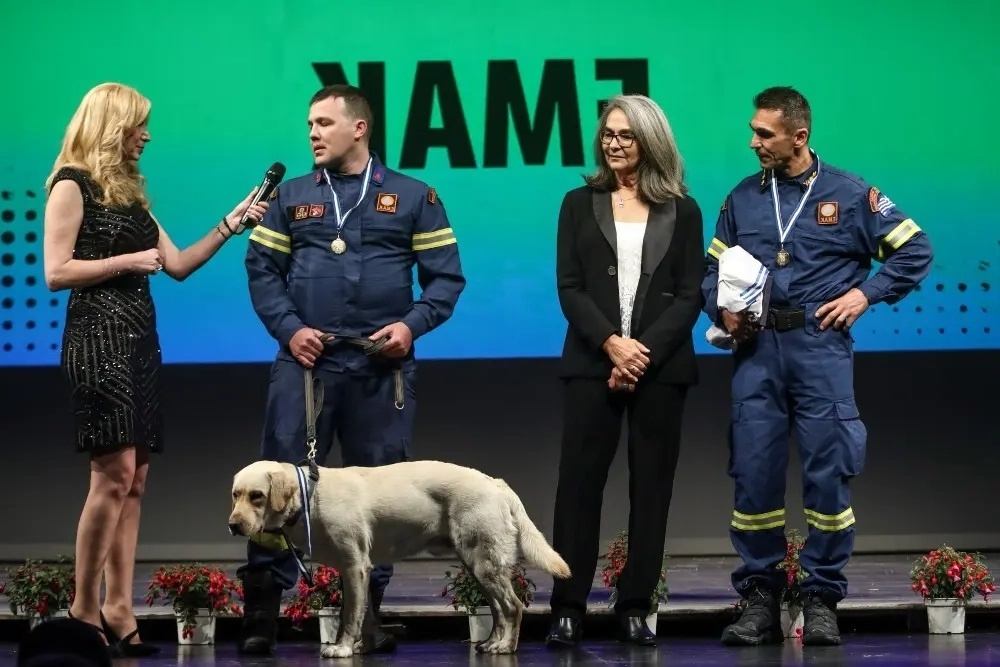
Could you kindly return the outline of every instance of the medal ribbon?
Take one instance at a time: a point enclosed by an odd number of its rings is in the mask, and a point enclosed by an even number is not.
[[[324,168],[324,175],[332,194],[334,209],[337,220],[337,236],[340,237],[341,230],[347,218],[361,203],[364,199],[367,193],[370,181],[370,174],[372,166],[372,158],[370,157],[363,175],[363,183],[360,196],[357,203],[344,213],[342,213],[338,196],[332,185],[328,171]]]
[[[771,185],[773,205],[779,234],[779,240],[782,248],[792,227],[795,223],[801,213],[815,183],[819,176],[820,168],[818,157],[817,160],[816,174],[811,178],[808,186],[797,207],[790,218],[787,226],[783,227],[777,183],[777,179],[772,171]]]

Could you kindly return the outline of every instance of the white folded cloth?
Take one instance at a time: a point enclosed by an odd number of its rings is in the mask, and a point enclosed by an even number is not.
[[[717,307],[735,313],[746,310],[759,320],[766,311],[766,306],[769,296],[769,270],[740,246],[734,246],[724,251],[719,257]],[[712,345],[721,349],[731,350],[736,348],[736,340],[726,331],[714,324],[706,332],[706,340]]]

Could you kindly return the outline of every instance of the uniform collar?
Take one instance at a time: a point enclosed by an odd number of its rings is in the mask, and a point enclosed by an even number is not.
[[[779,182],[797,183],[804,192],[818,173],[819,165],[819,159],[817,154],[811,149],[809,149],[812,161],[809,167],[802,173],[792,179],[779,179]],[[770,186],[771,181],[776,178],[774,170],[764,169],[761,174],[760,189],[763,191]]]
[[[372,161],[372,167],[370,181],[374,186],[380,186],[384,183],[386,168],[377,154],[373,151],[368,151]],[[318,167],[314,164],[313,169],[314,179],[317,186],[325,184],[324,170]]]

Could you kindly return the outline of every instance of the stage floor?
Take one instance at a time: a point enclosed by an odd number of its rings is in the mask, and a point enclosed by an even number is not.
[[[584,625],[584,648],[574,653],[553,656],[541,645],[548,628],[550,578],[533,569],[527,572],[537,585],[535,601],[526,609],[517,659],[470,654],[466,614],[451,607],[441,595],[450,561],[407,561],[397,565],[383,605],[384,625],[400,639],[400,652],[393,656],[367,657],[363,664],[464,664],[473,662],[492,665],[653,664],[666,659],[672,664],[853,664],[871,659],[892,664],[989,664],[991,656],[1000,661],[1000,605],[972,600],[967,610],[967,634],[951,637],[928,637],[923,601],[909,589],[909,571],[915,555],[857,555],[847,568],[851,592],[838,611],[845,645],[835,650],[803,649],[798,641],[788,640],[783,647],[736,651],[722,647],[717,640],[723,628],[734,619],[737,597],[730,585],[730,572],[736,564],[736,558],[671,558],[667,564],[670,601],[660,608],[657,626],[660,645],[655,651],[628,650],[613,641],[615,626],[600,577],[596,573],[589,614]],[[137,567],[135,608],[144,640],[162,644],[165,652],[156,660],[143,660],[141,664],[276,664],[266,660],[239,659],[233,649],[240,621],[234,617],[217,619],[215,648],[178,647],[172,610],[165,606],[148,607],[144,598],[150,576],[160,564],[142,563]],[[301,630],[294,630],[283,618],[279,638],[281,649],[279,664],[313,664],[319,655],[318,627],[314,618]],[[4,599],[0,601],[0,667],[12,664],[13,644],[28,631],[27,621],[11,615]],[[233,574],[238,563],[221,563],[222,567]]]
[[[485,656],[477,654],[469,645],[458,642],[419,642],[403,644],[395,654],[379,656],[358,656],[348,660],[320,660],[318,644],[282,644],[275,656],[268,658],[250,658],[237,655],[234,647],[228,644],[211,647],[180,647],[168,644],[157,657],[115,663],[134,665],[186,665],[190,667],[210,667],[268,665],[295,667],[310,665],[391,665],[399,667],[424,667],[432,665],[471,665],[487,667],[585,666],[590,665],[633,667],[660,665],[679,667],[714,665],[764,666],[779,665],[825,665],[834,666],[873,665],[948,666],[1000,664],[1000,634],[968,634],[952,636],[905,635],[853,636],[840,647],[803,647],[799,641],[788,641],[782,645],[752,648],[727,648],[712,640],[668,639],[655,648],[631,649],[611,641],[592,642],[573,651],[551,651],[539,643],[522,644],[515,656]],[[16,661],[13,646],[0,646],[0,667],[12,667]]]
[[[710,557],[688,558],[677,557],[667,560],[667,581],[670,588],[670,601],[660,607],[660,618],[681,617],[700,612],[714,613],[731,611],[738,598],[730,583],[730,573],[739,561],[734,557]],[[923,610],[921,599],[910,590],[909,571],[918,554],[910,555],[856,555],[845,570],[849,580],[849,595],[840,605],[840,611]],[[383,615],[405,617],[452,616],[464,613],[451,608],[441,594],[446,583],[445,572],[454,567],[453,562],[446,560],[411,560],[397,564],[382,607]],[[135,608],[138,619],[172,616],[172,609],[164,606],[149,607],[144,600],[150,578],[160,563],[139,563],[136,568],[135,591]],[[535,600],[525,614],[547,614],[552,582],[551,577],[530,568],[528,574],[536,584]],[[598,570],[595,574],[589,612],[596,615],[609,614],[608,595]],[[0,619],[12,619],[6,600],[0,595]],[[209,563],[223,568],[233,577],[239,563]],[[970,602],[970,609],[992,607],[979,600]],[[988,562],[994,561],[990,554],[985,554]]]

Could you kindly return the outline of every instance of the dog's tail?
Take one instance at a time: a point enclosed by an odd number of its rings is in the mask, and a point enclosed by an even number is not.
[[[571,576],[570,568],[564,560],[550,545],[528,515],[519,497],[503,480],[494,478],[496,483],[506,499],[517,529],[519,547],[525,559],[530,563],[556,578],[567,579]]]

